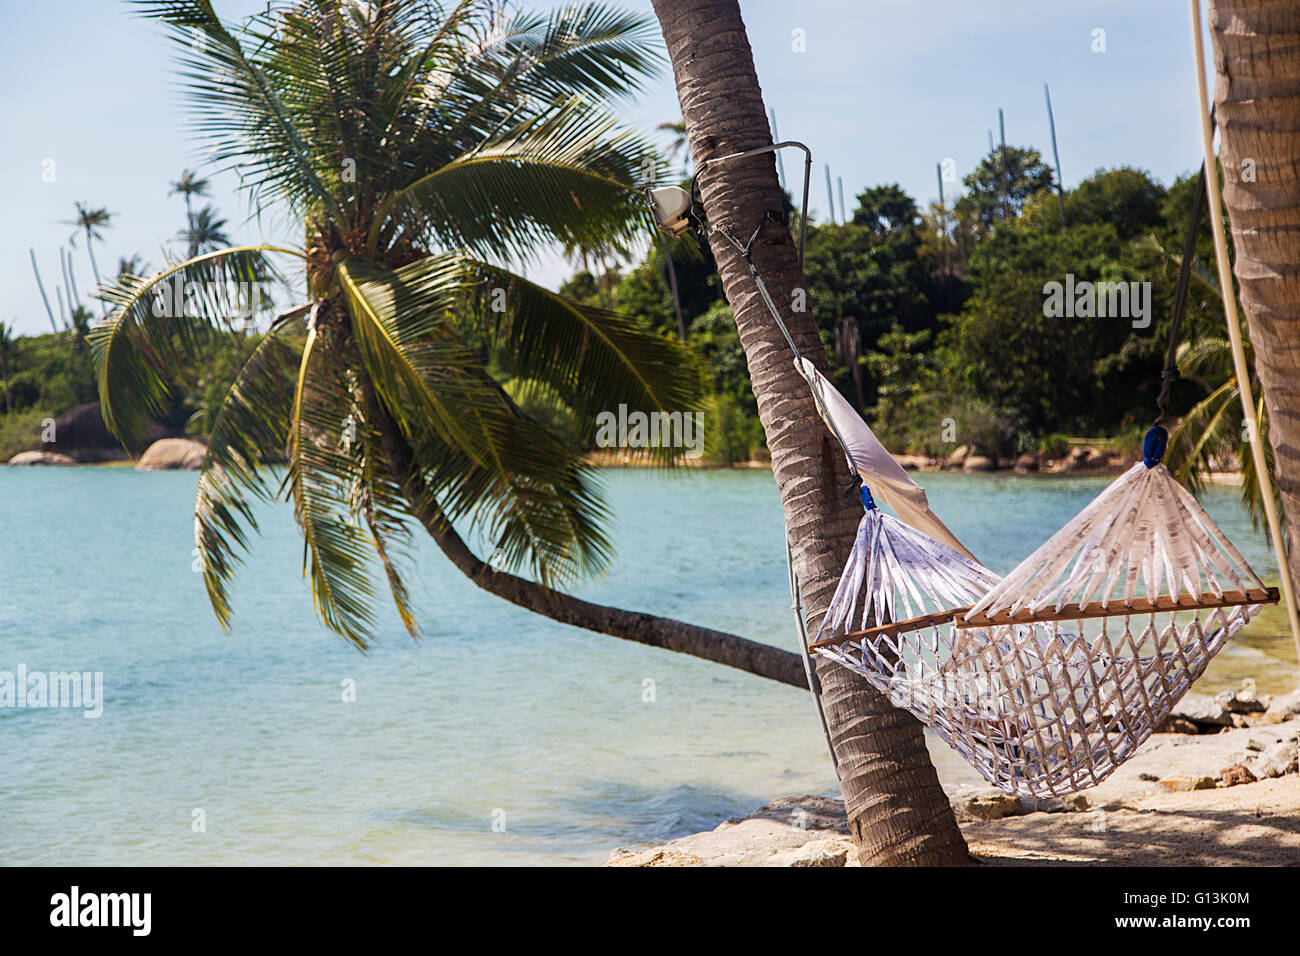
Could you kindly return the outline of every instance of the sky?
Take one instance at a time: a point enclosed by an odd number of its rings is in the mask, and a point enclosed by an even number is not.
[[[1189,9],[1183,0],[996,0],[740,0],[766,104],[775,110],[781,138],[803,140],[813,151],[812,213],[818,221],[827,218],[825,165],[843,185],[847,209],[866,186],[898,182],[923,205],[938,198],[936,164],[952,158],[959,180],[987,153],[989,129],[998,137],[998,107],[1004,109],[1007,144],[1037,147],[1050,162],[1051,146],[1042,84],[1050,83],[1064,183],[1069,188],[1099,168],[1137,165],[1167,184],[1198,167],[1200,149]],[[156,25],[135,17],[122,0],[0,0],[0,224],[0,318],[25,335],[49,331],[50,323],[33,277],[28,248],[34,249],[52,304],[77,199],[113,212],[113,223],[94,250],[102,272],[114,274],[119,257],[138,254],[155,267],[185,221],[183,201],[167,192],[184,167],[198,167],[213,180],[212,202],[219,207],[234,241],[278,240],[301,244],[296,227],[275,210],[250,210],[233,174],[206,166],[185,126],[183,97],[175,82],[172,46]],[[671,75],[667,67],[623,113],[626,124],[663,141],[655,126],[681,118]],[[557,255],[529,264],[529,276],[555,288],[573,269]],[[83,301],[94,286],[83,236],[72,252],[76,282]],[[223,18],[243,18],[263,8],[266,0],[214,0]],[[652,15],[650,0],[609,0],[615,5]],[[786,162],[789,189],[798,193],[798,163]],[[560,0],[534,0],[535,10],[561,6]]]

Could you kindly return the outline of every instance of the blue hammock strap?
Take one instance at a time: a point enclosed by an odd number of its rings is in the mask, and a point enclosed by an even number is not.
[[[1147,468],[1151,468],[1160,462],[1164,455],[1167,447],[1168,433],[1164,427],[1155,424],[1146,433],[1143,444],[1143,462]]]
[[[877,505],[867,485],[864,482],[860,487],[860,494],[865,510],[869,512],[877,509]]]

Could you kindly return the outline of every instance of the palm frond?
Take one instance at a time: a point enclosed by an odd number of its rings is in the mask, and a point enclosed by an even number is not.
[[[382,446],[382,440],[371,421],[363,419],[358,422],[358,438],[357,451],[361,460],[353,495],[355,511],[364,520],[403,625],[412,637],[418,637],[420,632],[412,607],[411,599],[398,567],[400,561],[409,558],[411,549],[410,508],[398,481],[392,473]]]
[[[423,173],[383,202],[372,226],[369,242],[373,249],[391,214],[445,249],[459,249],[487,259],[523,258],[552,243],[592,246],[602,241],[634,238],[648,220],[636,186],[655,177],[659,162],[650,147],[629,133],[616,133],[616,120],[598,107],[573,97],[541,113],[527,117],[461,155]]]
[[[169,369],[179,358],[191,358],[214,324],[227,324],[249,306],[244,294],[276,274],[265,252],[298,253],[268,245],[232,247],[166,266],[146,277],[122,275],[98,289],[97,296],[112,306],[109,315],[89,331],[104,421],[128,450],[139,450],[145,424],[166,412],[172,396]]]
[[[337,273],[352,320],[352,326],[360,353],[380,395],[409,440],[431,428],[449,443],[461,445],[473,459],[476,443],[463,426],[463,411],[493,399],[474,378],[461,372],[474,362],[467,350],[443,329],[443,313],[463,288],[465,274],[456,257],[432,257],[425,260],[418,294],[423,308],[411,309],[402,274],[388,272],[355,260],[338,264]]]
[[[375,622],[372,605],[373,587],[367,569],[373,553],[371,540],[353,516],[352,490],[357,484],[357,462],[347,445],[347,421],[357,419],[356,397],[328,345],[321,347],[320,322],[313,322],[304,345],[292,408],[289,465],[286,485],[304,541],[304,573],[310,577],[316,610],[325,625],[361,649],[368,648]]]
[[[1229,454],[1237,454],[1241,445],[1240,425],[1241,419],[1239,393],[1234,380],[1228,380],[1196,405],[1183,417],[1170,435],[1165,458],[1170,470],[1179,481],[1197,493],[1203,488],[1207,475],[1213,470],[1215,461]]]
[[[613,543],[601,529],[609,514],[595,473],[581,465],[555,436],[504,401],[497,408],[476,410],[466,424],[476,429],[480,445],[488,451],[483,463],[470,462],[458,448],[435,441],[421,442],[415,451],[431,496],[450,521],[466,520],[487,542],[495,569],[513,572],[524,571],[547,588],[564,587],[580,579],[603,573],[613,554]]]
[[[656,48],[660,31],[653,17],[636,14],[597,3],[572,4],[555,10],[546,16],[520,11],[480,52],[495,59],[504,85],[530,96],[545,98],[577,92],[599,98],[631,96],[642,90],[646,79],[658,73],[663,61]]]
[[[452,520],[466,519],[489,539],[503,569],[525,569],[550,588],[603,570],[611,553],[610,542],[599,529],[607,514],[599,491],[563,440],[520,411],[455,337],[446,313],[463,302],[477,274],[463,256],[430,257],[389,273],[352,262],[340,265],[342,283],[349,290],[356,337],[378,340],[360,346],[366,366],[387,413],[400,425],[439,509]],[[432,404],[456,422],[456,430],[414,427],[423,419],[411,415],[412,406]]]
[[[141,15],[165,23],[183,50],[178,61],[191,104],[194,129],[206,140],[212,162],[236,166],[244,184],[259,201],[283,200],[301,214],[311,198],[341,220],[340,208],[318,174],[322,167],[337,166],[338,150],[323,146],[311,134],[311,113],[294,115],[282,100],[283,94],[310,89],[311,77],[293,74],[293,66],[301,64],[290,55],[281,60],[282,72],[273,79],[268,76],[268,64],[247,53],[239,40],[215,13],[210,0],[133,0]],[[259,35],[250,26],[243,33],[255,42],[273,51],[280,49],[270,31]],[[315,116],[328,115],[317,110]]]
[[[283,457],[287,453],[295,389],[295,373],[300,357],[300,345],[282,328],[267,335],[251,355],[228,390],[216,418],[202,466],[195,505],[195,537],[201,571],[212,608],[224,628],[229,626],[231,612],[227,588],[243,553],[249,549],[246,528],[256,533],[258,526],[251,499],[269,501],[276,497],[276,487],[269,480],[263,460]]]
[[[581,304],[487,263],[475,263],[480,289],[503,291],[505,307],[495,341],[502,347],[511,374],[544,381],[553,387],[583,421],[590,423],[600,411],[613,410],[623,403],[633,410],[694,411],[700,400],[700,383],[680,342],[643,328],[632,318],[615,312]]]

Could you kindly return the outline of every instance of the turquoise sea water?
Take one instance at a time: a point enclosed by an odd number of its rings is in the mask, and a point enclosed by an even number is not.
[[[385,605],[378,648],[363,656],[318,626],[301,572],[302,547],[287,506],[268,511],[248,565],[237,581],[233,632],[220,630],[192,565],[193,473],[138,473],[126,468],[28,469],[0,469],[0,671],[98,671],[104,674],[104,712],[98,720],[60,709],[0,709],[0,846],[6,864],[602,863],[611,847],[656,841],[706,828],[781,795],[836,789],[809,695],[716,665],[553,624],[474,589],[429,545],[421,545],[410,582],[426,637],[412,643]],[[578,590],[584,598],[682,618],[794,649],[778,500],[768,472],[605,472],[620,550],[610,576]],[[920,476],[937,511],[986,564],[1006,572],[1100,490],[1105,480],[930,474]],[[1199,689],[1216,690],[1254,677],[1263,692],[1294,687],[1296,665],[1282,614],[1270,610],[1219,656]],[[1236,489],[1211,489],[1204,498],[1212,514],[1266,580],[1277,581],[1272,554],[1238,507]],[[938,742],[931,748],[949,784],[978,779]],[[355,681],[355,702],[343,701],[347,681]]]

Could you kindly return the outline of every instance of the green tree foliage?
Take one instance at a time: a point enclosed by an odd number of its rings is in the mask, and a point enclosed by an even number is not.
[[[973,294],[947,334],[960,363],[953,385],[993,404],[1020,427],[1035,435],[1055,430],[1091,431],[1113,421],[1142,400],[1133,393],[1159,370],[1130,360],[1124,348],[1136,331],[1126,317],[1053,317],[1044,314],[1045,287],[1052,282],[1065,283],[1069,275],[1085,281],[1130,282],[1147,278],[1122,257],[1123,245],[1110,223],[1072,226],[1067,230],[1044,231],[1028,221],[1001,225],[977,248],[967,267]],[[1155,323],[1144,334],[1149,342]],[[1151,349],[1137,350],[1149,359]]]
[[[877,396],[875,381],[852,369],[858,357],[876,348],[880,337],[896,324],[908,332],[934,327],[938,317],[929,295],[933,285],[931,264],[921,255],[920,217],[915,201],[896,184],[871,188],[861,193],[850,223],[810,228],[806,265],[810,304],[831,354],[836,386],[851,400],[863,405],[873,404]]]
[[[999,146],[983,158],[975,170],[963,179],[967,191],[955,205],[958,216],[975,227],[989,228],[1004,220],[1004,192],[1011,217],[1018,216],[1027,201],[1041,192],[1052,189],[1055,180],[1051,168],[1046,165],[1038,151],[1031,148],[1008,146],[1005,151],[1006,185],[1004,190],[1003,169],[1003,152]]]

